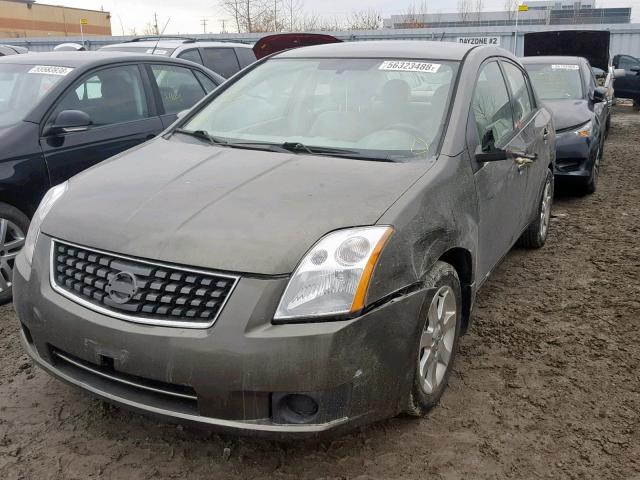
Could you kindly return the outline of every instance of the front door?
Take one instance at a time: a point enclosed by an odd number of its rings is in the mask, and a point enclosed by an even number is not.
[[[625,76],[615,79],[614,84],[615,96],[621,98],[640,99],[640,71],[633,71],[632,68],[636,68],[640,69],[640,59],[627,55],[620,55],[616,57],[616,68],[624,69],[626,73]]]
[[[525,170],[518,166],[514,159],[481,163],[476,161],[474,155],[489,131],[497,148],[509,149],[512,143],[520,144],[522,137],[515,124],[513,110],[504,76],[497,61],[491,61],[482,66],[475,88],[469,124],[469,147],[471,151],[478,202],[478,250],[476,267],[481,279],[485,278],[512,246],[520,232],[523,222],[527,177]]]
[[[44,154],[52,185],[60,183],[87,168],[152,138],[163,130],[162,122],[156,115],[152,115],[139,68],[135,65],[125,65],[100,70],[86,76],[63,94],[55,109],[47,118],[44,126],[52,124],[59,112],[66,110],[80,110],[88,114],[92,121],[92,125],[83,131],[41,137],[40,144]]]

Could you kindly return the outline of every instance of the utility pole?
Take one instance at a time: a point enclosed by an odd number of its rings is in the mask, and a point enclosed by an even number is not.
[[[206,34],[207,32],[207,19],[202,17],[201,24],[203,27],[203,33]]]
[[[226,20],[224,19],[218,21],[221,23],[222,28],[220,33],[227,33],[226,30]]]
[[[158,18],[157,13],[154,13],[154,30],[156,35],[159,36],[160,31],[159,33]]]
[[[279,0],[274,0],[274,32],[276,32],[278,31],[277,24],[277,1]]]

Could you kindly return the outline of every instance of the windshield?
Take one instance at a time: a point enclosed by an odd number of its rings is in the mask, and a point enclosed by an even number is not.
[[[71,72],[72,68],[37,65],[0,64],[0,129],[19,123],[38,104],[39,100],[59,82],[66,75]]]
[[[308,154],[314,147],[347,149],[360,155],[402,161],[424,158],[434,152],[441,134],[446,109],[458,66],[457,62],[442,62],[371,59],[273,59],[244,75],[183,126],[183,130],[202,131],[225,142],[260,142],[274,144],[299,144]]]
[[[579,65],[571,64],[529,64],[524,66],[528,72],[535,89],[538,95],[541,100],[556,100],[583,99],[583,94],[582,82]]]

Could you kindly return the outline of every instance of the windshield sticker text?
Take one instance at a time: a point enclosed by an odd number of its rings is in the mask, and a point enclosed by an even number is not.
[[[578,70],[579,66],[577,65],[563,64],[555,64],[550,66],[554,70]]]
[[[431,73],[436,73],[439,69],[441,65],[439,64],[425,62],[405,61],[385,61],[379,66],[379,70],[396,71],[418,72]]]
[[[28,73],[33,74],[55,75],[60,76],[65,76],[69,74],[74,68],[55,66],[35,66],[29,70]]]

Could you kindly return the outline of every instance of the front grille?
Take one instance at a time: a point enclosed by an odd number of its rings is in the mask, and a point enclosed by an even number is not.
[[[200,328],[212,325],[231,293],[237,281],[237,277],[188,269],[131,258],[57,241],[53,241],[51,273],[52,286],[60,293],[85,306],[106,314],[134,322],[183,327]]]

